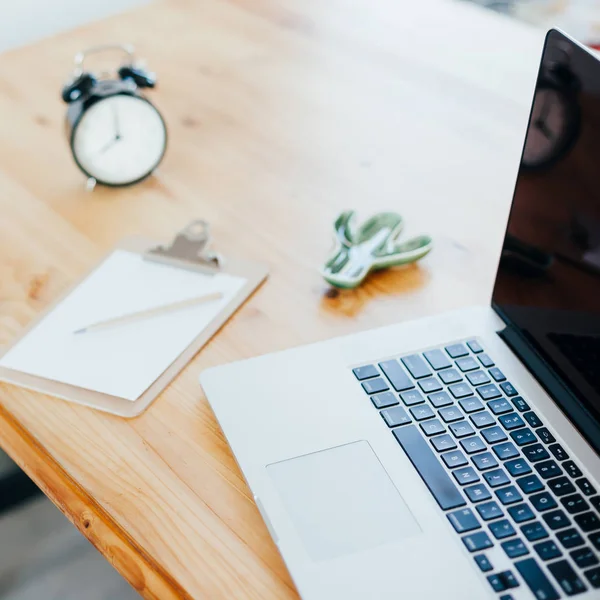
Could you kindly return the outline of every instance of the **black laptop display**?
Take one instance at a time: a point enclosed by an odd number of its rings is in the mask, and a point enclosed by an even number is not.
[[[551,31],[538,76],[528,130],[492,301],[508,325],[505,338],[595,447],[600,448],[600,261],[600,64],[592,56],[556,31]]]

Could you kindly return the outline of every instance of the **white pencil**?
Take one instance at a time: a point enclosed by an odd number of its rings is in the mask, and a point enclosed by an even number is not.
[[[74,333],[77,334],[95,331],[136,321],[151,318],[156,316],[173,312],[223,298],[223,293],[219,292],[209,294],[205,295],[141,311],[136,313],[132,313],[115,318],[97,322],[75,331]]]

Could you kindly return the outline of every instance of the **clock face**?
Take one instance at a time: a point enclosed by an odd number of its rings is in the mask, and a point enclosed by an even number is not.
[[[560,157],[569,147],[576,134],[576,115],[577,107],[572,106],[568,98],[557,89],[550,87],[537,88],[522,161],[524,166],[533,168],[543,166]]]
[[[113,95],[98,101],[83,113],[75,127],[72,138],[72,150],[75,158],[81,169],[100,183],[117,186],[137,182],[150,174],[159,164],[164,154],[167,139],[165,124],[157,110],[143,98],[126,95]]]

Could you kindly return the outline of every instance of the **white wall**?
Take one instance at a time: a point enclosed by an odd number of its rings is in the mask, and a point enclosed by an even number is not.
[[[0,52],[12,48],[36,41],[41,38],[76,27],[81,24],[112,15],[149,2],[151,0],[0,0]]]

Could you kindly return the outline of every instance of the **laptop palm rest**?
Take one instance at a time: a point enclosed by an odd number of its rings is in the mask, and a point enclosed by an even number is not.
[[[361,551],[419,534],[422,530],[367,441],[359,441],[268,465],[267,470],[299,535],[310,557],[315,561],[326,560]]]

